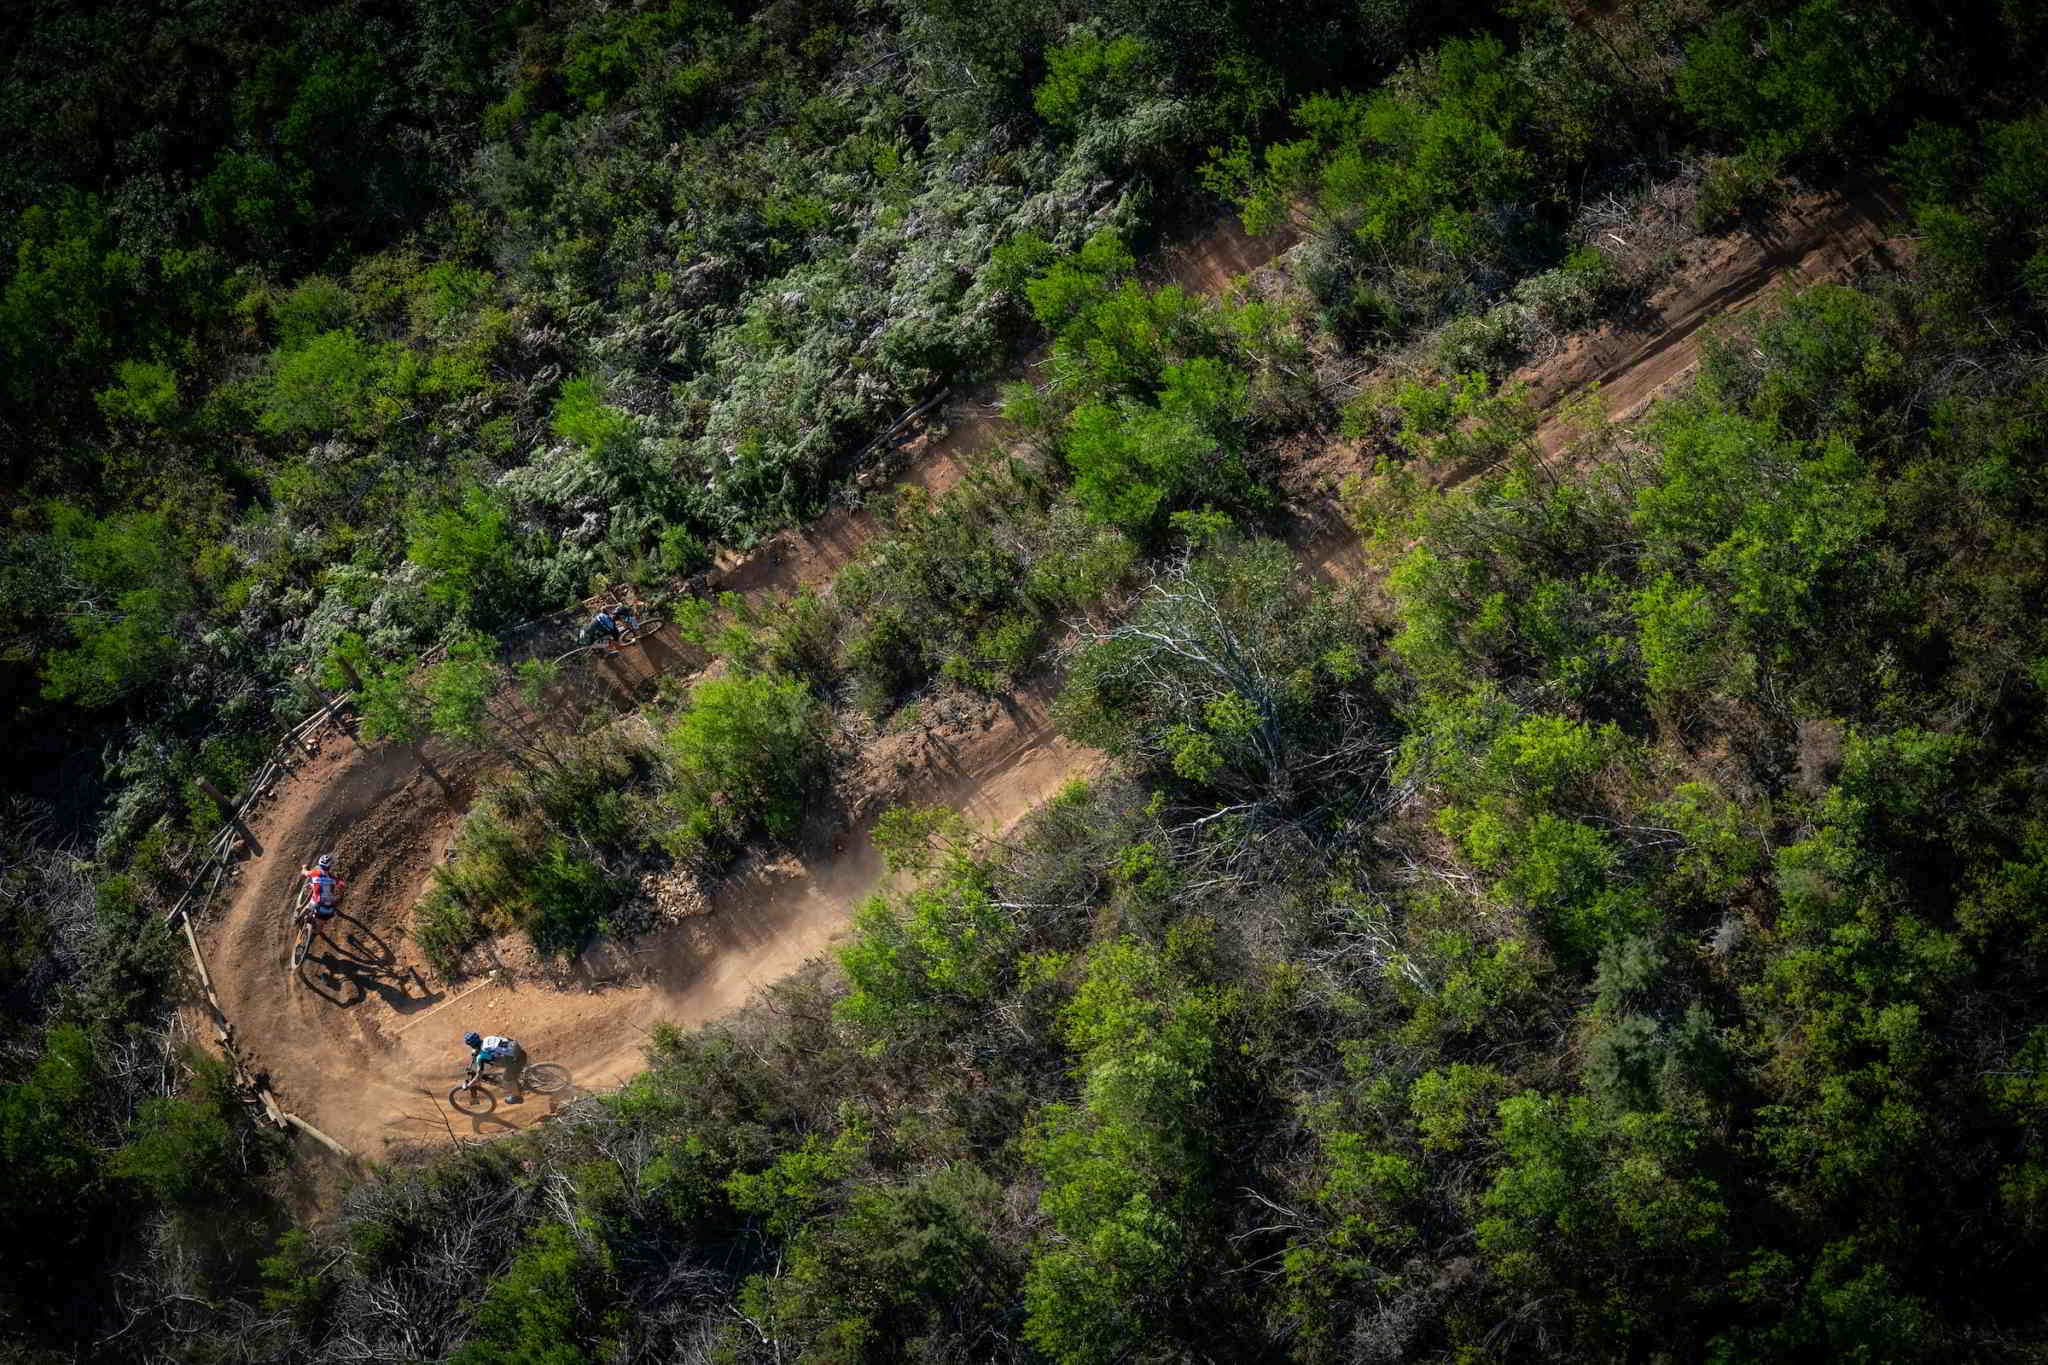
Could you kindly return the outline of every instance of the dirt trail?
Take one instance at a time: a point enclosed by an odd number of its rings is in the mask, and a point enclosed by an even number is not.
[[[1585,426],[1572,401],[1598,389],[1600,418],[1617,427],[1641,417],[1658,398],[1680,389],[1697,371],[1708,324],[1757,308],[1785,291],[1896,265],[1911,247],[1899,234],[1898,206],[1874,188],[1801,194],[1753,230],[1703,240],[1689,247],[1668,281],[1648,297],[1632,316],[1575,336],[1553,353],[1513,373],[1509,381],[1524,385],[1543,414],[1534,438],[1545,459],[1569,461]],[[1373,457],[1362,443],[1343,440],[1303,457],[1286,477],[1302,520],[1290,538],[1308,571],[1323,579],[1346,580],[1366,570],[1367,560],[1344,516],[1336,491],[1345,477],[1370,475]],[[1428,470],[1435,484],[1450,487],[1479,474],[1481,465],[1464,465]]]
[[[250,1067],[265,1074],[284,1105],[362,1155],[375,1158],[398,1144],[491,1134],[536,1121],[573,1093],[612,1086],[641,1069],[647,1032],[659,1021],[692,1027],[740,1008],[756,989],[790,974],[844,933],[854,907],[878,886],[881,872],[866,829],[883,796],[955,805],[985,830],[1005,830],[1069,779],[1095,769],[1100,757],[1053,734],[1040,697],[983,705],[919,735],[884,741],[903,773],[871,782],[849,827],[812,840],[800,857],[750,865],[719,883],[708,912],[627,944],[598,944],[556,984],[513,968],[451,987],[428,971],[406,941],[412,909],[453,840],[479,773],[449,771],[455,799],[444,797],[403,748],[363,748],[344,735],[287,778],[252,822],[259,846],[241,870],[224,916],[201,930],[221,999]],[[707,587],[765,599],[826,584],[877,532],[868,510],[842,509],[715,566]],[[536,1059],[567,1070],[572,1090],[471,1119],[444,1104],[465,1059],[458,1040],[469,1029],[518,1036]],[[989,389],[953,405],[936,431],[914,437],[897,481],[943,495],[977,456],[997,449],[1006,437]],[[1166,276],[1196,292],[1210,292],[1276,256],[1285,241],[1247,238],[1234,224],[1167,256]],[[302,862],[335,851],[347,883],[344,910],[296,973],[290,969],[288,916]],[[590,656],[591,682],[623,704],[661,674],[694,668],[695,652],[658,637],[615,658]]]
[[[1654,400],[1690,378],[1698,367],[1703,327],[1717,319],[1745,312],[1785,291],[1851,275],[1866,264],[1891,265],[1899,248],[1898,206],[1874,188],[1841,193],[1809,193],[1794,198],[1755,230],[1706,241],[1682,262],[1673,279],[1650,297],[1637,319],[1610,324],[1576,338],[1552,355],[1519,371],[1511,378],[1527,385],[1538,403],[1554,412],[1536,436],[1545,455],[1555,455],[1569,445],[1576,431],[1570,419],[1554,411],[1595,384],[1599,387],[1605,419],[1620,425],[1640,415]]]
[[[836,508],[807,526],[779,533],[750,552],[724,555],[709,577],[708,590],[770,596],[823,586],[869,542],[876,528],[874,513],[866,508]],[[977,460],[1000,450],[1012,437],[1000,415],[996,385],[986,385],[948,405],[931,429],[905,442],[904,466],[891,483],[914,485],[937,498],[953,488]],[[1177,283],[1195,295],[1221,295],[1234,279],[1271,263],[1293,242],[1291,234],[1249,237],[1235,218],[1228,218],[1195,241],[1167,248],[1155,270],[1160,282]],[[1045,358],[1042,352],[1026,361],[1024,373],[1035,374]]]

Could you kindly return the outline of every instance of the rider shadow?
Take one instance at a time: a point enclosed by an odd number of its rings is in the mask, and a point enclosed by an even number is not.
[[[645,654],[650,671],[657,674],[670,672],[686,664],[685,656],[677,649],[668,629],[663,629],[641,637],[638,643]]]
[[[516,1125],[504,1119],[495,1116],[494,1112],[489,1114],[466,1114],[461,1116],[468,1120],[471,1134],[482,1136],[487,1136],[499,1133],[510,1133],[518,1131]]]
[[[297,970],[301,980],[316,993],[341,1008],[354,1008],[374,993],[397,1014],[410,1014],[439,1002],[445,993],[430,991],[415,966],[398,971],[395,953],[387,942],[354,917],[339,912],[329,920],[317,923],[313,946]]]
[[[420,1112],[409,1116],[409,1121],[430,1130],[437,1120],[449,1137],[460,1140],[465,1123],[468,1135],[485,1137],[518,1131],[516,1125],[497,1115],[496,1107],[478,1112],[470,1112],[453,1105],[427,1086],[421,1086],[418,1093],[434,1103],[434,1118]]]

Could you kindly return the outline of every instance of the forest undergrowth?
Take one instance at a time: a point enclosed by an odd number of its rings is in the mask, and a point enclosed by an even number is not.
[[[340,7],[309,16],[39,5],[9,15],[1,320],[10,527],[0,565],[8,744],[21,758],[5,829],[0,1205],[17,1235],[0,1290],[11,1359],[580,1361],[2035,1360],[2048,1345],[2034,1274],[2047,1213],[2042,820],[2048,121],[2028,83],[2048,34],[2026,6],[1806,3],[1331,7],[1193,12],[1177,6],[533,4]],[[798,828],[850,725],[909,725],[933,689],[1056,685],[1059,729],[1117,761],[998,840],[937,809],[893,812],[875,839],[916,887],[872,900],[843,951],[719,1026],[658,1036],[643,1077],[522,1137],[379,1166],[312,1225],[285,1213],[286,1146],[250,1120],[220,1064],[171,1044],[172,941],[160,918],[224,790],[346,658],[373,738],[468,745],[504,769],[420,916],[421,946],[454,960],[479,934],[518,928],[551,953],[630,928],[631,887],[645,866],[719,867]],[[615,579],[666,583],[847,493],[856,451],[933,392],[992,376],[1042,341],[1045,367],[1004,399],[1018,443],[938,501],[905,492],[834,588],[773,605],[667,602],[715,674],[649,707],[650,743],[600,746],[529,724],[547,670],[500,662],[489,633]],[[1718,326],[1690,391],[1545,463],[1508,372],[1562,336],[1630,313],[1691,235],[1750,231],[1793,186],[1879,178],[1906,203],[1912,262]],[[1259,289],[1212,301],[1142,276],[1164,226],[1223,205],[1303,239]],[[1373,464],[1344,496],[1370,571],[1343,587],[1307,579],[1287,547],[1289,461],[1342,434]],[[1486,469],[1448,491],[1421,470]]]

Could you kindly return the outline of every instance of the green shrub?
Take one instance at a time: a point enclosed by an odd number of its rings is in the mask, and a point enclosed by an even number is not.
[[[1586,327],[1594,321],[1619,283],[1617,269],[1607,255],[1592,247],[1579,247],[1555,268],[1527,278],[1514,288],[1514,301],[1530,311],[1534,321],[1555,332],[1566,332]]]
[[[488,928],[461,898],[452,884],[437,879],[415,907],[409,935],[433,969],[446,978],[458,970],[463,954],[487,936]]]
[[[1071,417],[1061,451],[1074,473],[1074,496],[1096,519],[1140,534],[1157,528],[1168,512],[1204,497],[1237,502],[1255,492],[1238,457],[1240,437],[1237,426],[1245,414],[1247,389],[1243,377],[1219,361],[1204,357],[1165,367],[1158,402],[1084,403]]]
[[[988,868],[959,857],[928,885],[897,898],[874,897],[858,908],[855,940],[840,950],[840,959],[853,990],[837,1005],[838,1014],[866,1032],[879,1037],[910,1035],[991,999],[1009,976],[1009,954],[1018,929],[1012,916],[994,904]]]
[[[1294,120],[1307,137],[1271,147],[1255,172],[1247,159],[1236,168],[1247,227],[1257,232],[1281,221],[1291,200],[1306,196],[1326,219],[1343,226],[1368,245],[1406,255],[1426,240],[1455,255],[1489,255],[1495,248],[1480,211],[1493,201],[1513,196],[1527,183],[1535,164],[1526,142],[1530,94],[1513,71],[1502,43],[1491,36],[1446,41],[1414,81],[1370,95],[1316,95],[1295,107]]]
[[[491,1280],[476,1311],[475,1338],[449,1358],[452,1365],[582,1365],[597,1358],[590,1352],[600,1347],[600,1335],[611,1327],[612,1296],[608,1288],[609,1257],[600,1243],[583,1241],[569,1228],[556,1223],[540,1223],[530,1231],[520,1252],[502,1274]]]
[[[825,761],[823,709],[798,680],[770,673],[711,679],[699,684],[665,738],[673,767],[674,787],[666,802],[675,820],[664,837],[670,848],[681,855],[700,856],[731,848],[758,829],[778,838],[793,834],[804,810],[806,793]]]
[[[962,1334],[966,1324],[993,1319],[1010,1293],[1003,1252],[991,1231],[1000,1214],[1004,1186],[972,1164],[956,1164],[910,1175],[903,1183],[857,1185],[841,1211],[808,1222],[792,1241],[785,1273],[750,1279],[745,1292],[747,1310],[780,1339],[818,1359],[912,1359],[935,1334]]]
[[[282,348],[275,355],[259,418],[264,429],[274,435],[337,432],[367,433],[397,416],[392,380],[398,355],[394,347],[369,342],[349,331],[333,330],[313,335],[301,345]]]
[[[167,365],[146,361],[122,361],[117,370],[117,383],[99,391],[95,398],[102,412],[110,421],[131,423],[145,427],[159,427],[178,410],[180,400],[176,373]]]
[[[633,438],[633,425],[630,416],[604,403],[601,386],[596,379],[584,375],[565,383],[553,407],[551,425],[557,435],[576,444],[594,456],[603,456]]]
[[[936,504],[920,491],[907,488],[888,511],[889,532],[842,573],[833,591],[839,617],[850,626],[844,654],[860,706],[877,715],[938,673],[986,690],[1004,686],[1034,658],[1040,632],[1031,612],[1030,573],[1059,554],[1062,534],[1051,526],[1060,513],[1048,506],[1052,491],[1044,476],[1019,461],[974,472]]]
[[[140,512],[96,518],[64,503],[49,505],[50,532],[46,543],[50,561],[78,591],[79,597],[64,604],[63,617],[72,640],[70,648],[49,650],[43,661],[44,695],[89,706],[106,705],[161,676],[179,656],[178,631],[198,602],[197,590],[169,518],[161,512]]]
[[[480,622],[521,614],[534,575],[520,538],[513,528],[510,511],[500,497],[480,485],[472,484],[460,491],[459,498],[439,507],[426,507],[417,514],[407,552],[408,558],[426,571],[428,597],[463,621]]]
[[[1107,230],[1091,236],[1077,252],[1052,262],[1043,272],[1030,280],[1025,290],[1034,315],[1041,325],[1058,334],[1091,310],[1116,282],[1129,275],[1136,262],[1119,234]],[[1024,238],[1010,244],[1002,265],[1011,272],[1020,272],[1028,263],[1045,258],[1045,248],[1041,239]]]
[[[1179,1222],[1200,1194],[1204,1165],[1198,1123],[1232,1003],[1225,993],[1181,980],[1162,953],[1129,940],[1101,945],[1090,954],[1085,978],[1063,1017],[1083,1092],[1079,1103],[1048,1106],[1027,1140],[1026,1153],[1047,1181],[1040,1205],[1064,1238],[1035,1256],[1024,1281],[1025,1335],[1042,1351],[1063,1362],[1109,1361],[1121,1355],[1151,1304],[1174,1291],[1183,1268],[1187,1239]]]
[[[1686,45],[1686,61],[1675,76],[1679,105],[1705,126],[1745,139],[1749,152],[1771,160],[1814,156],[1853,137],[1859,128],[1886,110],[1920,57],[1927,37],[1892,10],[1853,8],[1835,0],[1809,0],[1782,18],[1767,22],[1758,34],[1753,13],[1729,14]]]
[[[333,1297],[337,1285],[329,1273],[333,1265],[325,1264],[305,1228],[293,1227],[278,1238],[275,1252],[259,1261],[264,1283],[261,1302],[266,1311],[284,1315],[302,1328],[311,1327]]]
[[[1444,327],[1435,338],[1432,361],[1438,370],[1447,374],[1481,374],[1494,379],[1511,369],[1523,350],[1525,343],[1520,310],[1513,307],[1502,307],[1456,319]]]
[[[1046,51],[1047,78],[1036,88],[1033,99],[1039,115],[1055,125],[1072,127],[1082,123],[1103,103],[1125,100],[1143,88],[1151,54],[1150,44],[1129,34],[1107,38],[1087,32]]]
[[[616,740],[561,750],[550,763],[530,767],[485,792],[467,815],[448,862],[438,868],[414,918],[413,937],[438,971],[453,972],[463,952],[494,930],[519,929],[546,955],[574,952],[598,933],[627,938],[644,928],[621,914],[632,893],[621,864],[653,843],[648,818],[631,792],[654,778],[654,755],[627,741]]]
[[[0,294],[0,356],[7,364],[6,392],[16,401],[29,406],[52,396],[39,390],[45,377],[56,377],[66,384],[83,381],[95,384],[104,379],[103,368],[134,329],[134,305],[146,279],[142,258],[121,245],[98,197],[71,192],[51,202],[25,208],[10,225],[11,257]]]
[[[287,170],[269,157],[250,152],[224,151],[194,193],[209,234],[218,239],[240,243],[252,251],[277,251],[283,247],[291,235],[313,217],[311,174],[300,170]]]
[[[942,670],[944,675],[961,684],[985,692],[1001,691],[1009,687],[1036,656],[1040,633],[1039,622],[1023,615],[1006,615],[995,620],[973,637],[963,649],[947,658]]]
[[[1702,232],[1721,232],[1755,216],[1769,206],[1773,195],[1779,188],[1780,166],[1768,155],[1746,152],[1741,154],[1713,158],[1700,185],[1694,211],[1694,224]]]
[[[233,1168],[234,1113],[227,1095],[231,1077],[225,1062],[200,1053],[184,1058],[194,1077],[188,1095],[143,1099],[128,1141],[108,1158],[107,1170],[114,1176],[134,1182],[162,1204],[200,1208],[222,1199]]]
[[[1048,544],[1032,565],[1023,589],[1025,597],[1052,610],[1093,607],[1102,604],[1136,564],[1139,554],[1137,544],[1119,530],[1096,526],[1077,514],[1078,508],[1068,505],[1054,508],[1047,522]]]

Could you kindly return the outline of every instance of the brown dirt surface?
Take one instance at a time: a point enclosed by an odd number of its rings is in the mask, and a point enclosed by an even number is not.
[[[1295,244],[1296,235],[1290,227],[1262,236],[1249,235],[1236,218],[1227,218],[1199,236],[1183,244],[1168,246],[1161,255],[1161,271],[1165,279],[1199,295],[1216,295],[1224,292],[1239,278],[1255,274]]]
[[[837,507],[805,527],[779,532],[751,550],[723,554],[706,579],[707,592],[729,591],[760,599],[824,587],[874,535],[877,521],[870,507]],[[1017,442],[1016,432],[1001,418],[998,386],[989,383],[951,401],[900,441],[892,473],[856,482],[871,487],[870,497],[898,486],[914,485],[936,498],[953,488],[975,462]],[[1253,238],[1234,217],[1227,217],[1186,243],[1166,248],[1157,273],[1197,295],[1214,296],[1229,290],[1237,279],[1269,265],[1295,241],[1291,231]],[[1021,378],[1040,377],[1046,357],[1042,350],[1023,362]]]
[[[855,906],[883,884],[868,825],[892,800],[954,804],[988,832],[1006,829],[1069,780],[1099,768],[1102,759],[1053,733],[1040,694],[996,702],[942,694],[912,728],[871,738],[819,806],[796,853],[751,859],[710,888],[679,883],[651,889],[663,924],[637,941],[600,943],[571,963],[544,971],[503,943],[492,972],[456,987],[436,981],[406,947],[405,927],[434,866],[445,856],[477,772],[450,770],[455,800],[442,796],[403,749],[367,749],[343,737],[293,773],[253,821],[260,846],[238,880],[224,916],[205,931],[208,959],[245,1060],[268,1075],[283,1104],[362,1155],[375,1158],[410,1145],[503,1133],[545,1118],[570,1096],[619,1084],[643,1067],[643,1047],[657,1023],[691,1028],[741,1008],[758,988],[789,975],[844,934]],[[1873,193],[1797,200],[1758,232],[1707,243],[1647,305],[1642,323],[1613,325],[1571,342],[1522,376],[1551,408],[1599,383],[1610,420],[1627,420],[1694,369],[1701,326],[1790,284],[1838,276],[1886,250],[1889,207]],[[826,584],[875,533],[872,513],[847,508],[718,566],[709,588],[775,595]],[[467,1059],[458,1039],[467,1029],[518,1036],[535,1060],[567,1070],[566,1088],[473,1118],[451,1110],[444,1099]],[[973,456],[1004,439],[986,392],[944,413],[930,437],[916,436],[900,479],[942,494]],[[343,914],[297,974],[289,971],[289,906],[301,863],[322,851],[337,852],[348,885]],[[1205,293],[1271,260],[1280,245],[1228,231],[1167,261],[1168,275]],[[1302,544],[1312,572],[1340,579],[1357,573],[1357,547],[1327,504],[1316,509]],[[693,667],[686,650],[645,648],[591,666],[616,671],[620,699],[641,694],[656,674]],[[1324,450],[1305,462],[1330,483],[1358,462]],[[1554,417],[1541,435],[1547,450],[1563,447],[1568,430]]]
[[[1874,187],[1862,186],[1847,191],[1798,194],[1754,229],[1703,241],[1688,254],[1669,283],[1652,295],[1636,318],[1609,324],[1573,339],[1558,352],[1514,374],[1541,406],[1554,410],[1598,385],[1603,417],[1616,425],[1634,419],[1659,397],[1689,379],[1698,367],[1703,328],[1717,319],[1751,310],[1786,290],[1851,276],[1866,266],[1891,266],[1906,247],[1898,235],[1899,205]],[[1575,427],[1563,414],[1548,418],[1536,435],[1545,455],[1554,455],[1571,443]]]

